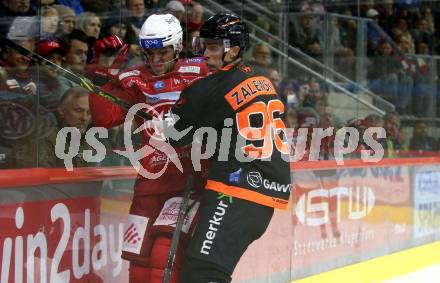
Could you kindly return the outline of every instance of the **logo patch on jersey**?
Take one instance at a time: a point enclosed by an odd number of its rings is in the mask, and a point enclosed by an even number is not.
[[[202,69],[198,66],[181,66],[178,70],[178,72],[185,73],[195,73],[200,74],[200,71]]]
[[[248,103],[258,96],[263,95],[276,95],[276,91],[275,88],[269,79],[263,76],[259,76],[255,77],[252,77],[245,80],[235,87],[229,92],[225,95],[225,99],[234,110],[236,110],[240,107]]]
[[[127,228],[124,234],[123,244],[122,249],[124,251],[131,252],[139,255],[141,249],[147,226],[149,219],[146,217],[130,214],[129,213],[127,221]]]
[[[153,225],[154,226],[169,226],[175,228],[180,209],[183,202],[183,197],[175,197],[166,201],[159,215]],[[182,232],[188,233],[191,225],[197,212],[200,203],[196,202],[191,208],[189,212],[186,214],[184,223],[182,228]],[[193,205],[191,204],[194,203],[194,200],[189,200],[189,205]]]
[[[165,83],[162,81],[158,81],[154,84],[154,88],[157,89],[163,89],[165,87]]]
[[[240,181],[241,174],[242,168],[241,168],[236,171],[229,174],[229,182],[232,183],[239,183]]]
[[[189,58],[184,61],[187,63],[195,63],[193,62],[197,63],[200,63],[204,61],[204,59],[202,58]]]
[[[260,188],[262,184],[263,180],[261,174],[258,172],[254,171],[247,173],[247,181],[249,185],[255,188]]]
[[[141,73],[140,72],[139,70],[134,70],[126,72],[120,74],[119,76],[119,80],[123,80],[125,78],[132,76],[137,76]]]

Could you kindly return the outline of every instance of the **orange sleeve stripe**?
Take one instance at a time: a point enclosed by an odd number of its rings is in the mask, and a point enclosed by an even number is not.
[[[262,194],[246,189],[240,187],[227,185],[218,181],[208,180],[205,188],[215,191],[229,195],[235,197],[257,203],[263,205],[283,210],[287,209],[288,201],[278,198],[272,197]]]
[[[243,81],[235,87],[224,96],[225,99],[231,107],[235,110],[244,105],[248,103],[257,97],[261,95],[275,95],[276,93],[275,88],[269,79],[263,76],[258,76],[249,78]]]

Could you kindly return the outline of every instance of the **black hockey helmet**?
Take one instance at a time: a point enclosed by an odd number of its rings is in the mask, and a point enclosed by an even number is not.
[[[249,32],[246,23],[243,22],[240,17],[230,14],[216,14],[205,21],[200,30],[200,34],[199,38],[204,39],[224,39],[224,44],[225,52],[227,52],[231,46],[240,46],[240,55],[246,50],[249,45]],[[199,53],[203,50],[199,50],[198,49]]]

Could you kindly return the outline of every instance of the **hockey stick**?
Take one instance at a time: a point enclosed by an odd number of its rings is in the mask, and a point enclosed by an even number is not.
[[[1,34],[0,35],[0,39],[2,43],[14,49],[23,55],[38,63],[43,63],[47,67],[69,80],[81,86],[87,90],[96,94],[118,105],[126,110],[130,109],[132,105],[121,99],[120,98],[102,90],[102,89],[94,84],[88,79],[80,75],[74,73],[60,66],[41,56],[36,53],[25,48]],[[153,118],[148,114],[139,110],[136,115],[146,120],[150,120]]]
[[[190,196],[193,185],[194,176],[193,171],[188,178],[187,182],[186,182],[183,194],[183,201],[180,207],[175,230],[173,234],[172,239],[171,245],[168,256],[166,267],[164,271],[164,275],[162,283],[168,283],[170,279],[173,265],[176,254],[181,232],[182,232],[182,228],[186,217]]]

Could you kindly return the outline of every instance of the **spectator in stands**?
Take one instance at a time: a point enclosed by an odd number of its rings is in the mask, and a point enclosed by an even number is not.
[[[343,46],[351,49],[354,50],[356,49],[357,35],[357,23],[355,19],[340,18],[338,21],[339,28],[340,34],[340,41]],[[353,16],[350,8],[346,7],[343,11],[342,14],[348,16]]]
[[[402,155],[406,156],[409,149],[409,141],[407,137],[407,133],[405,131],[404,127],[400,127],[398,134],[397,140],[400,145],[400,147],[399,152],[402,153]],[[403,154],[404,152],[406,154]]]
[[[350,48],[340,48],[335,51],[334,58],[334,66],[337,71],[341,74],[350,79],[354,80],[356,72],[355,71],[356,67],[356,63],[353,50]],[[351,40],[354,41],[356,40]]]
[[[296,84],[296,80],[289,78],[284,78],[279,84],[279,90],[278,92],[281,99],[286,106],[287,104],[287,108],[295,108],[299,107],[299,101],[297,91],[298,88]]]
[[[323,1],[319,0],[307,0],[302,2],[300,9],[303,12],[319,14],[323,15],[324,14],[326,9],[325,8]]]
[[[410,51],[414,52],[415,48],[415,46],[414,41],[410,32],[409,32],[407,19],[403,18],[399,18],[396,24],[392,30],[393,37],[396,41],[399,37],[401,38],[407,42],[410,46]]]
[[[415,53],[415,49],[413,49],[413,48],[410,41],[408,41],[408,38],[403,35],[399,35],[395,40],[396,43],[400,50],[404,53],[409,55],[413,55]]]
[[[372,91],[395,105],[398,103],[398,87],[399,79],[398,74],[401,67],[399,59],[393,54],[393,50],[389,42],[384,39],[377,47],[376,55],[369,59],[368,73],[367,75],[369,82],[369,87]]]
[[[375,5],[375,9],[378,11],[380,16],[379,20],[379,24],[384,31],[388,34],[391,34],[391,31],[394,23],[397,16],[397,10],[394,5],[394,0],[384,0],[382,1],[381,1]]]
[[[10,26],[14,18],[18,16],[36,16],[36,9],[31,5],[30,0],[4,0],[0,2],[0,16],[2,20],[0,22],[0,33],[4,35],[8,32]]]
[[[126,41],[126,37],[128,32],[128,25],[129,27],[128,20],[129,14],[127,10],[123,9],[119,11],[115,11],[109,14],[105,17],[105,21],[103,23],[101,31],[101,38],[112,34],[116,35],[123,40]]]
[[[306,53],[310,56],[320,59],[322,55],[322,50],[321,45],[319,39],[320,30],[318,24],[315,22],[313,22],[313,16],[309,14],[304,14],[299,16],[297,20],[294,20],[289,29],[289,44],[297,48]]]
[[[69,39],[65,48],[67,53],[63,59],[63,66],[67,69],[75,73],[79,74],[84,75],[86,70],[86,63],[89,46],[87,36],[81,30],[75,30],[69,35]],[[70,88],[77,85],[63,77],[60,78],[61,83],[65,85],[64,87]]]
[[[60,124],[61,127],[64,126],[76,127],[81,133],[81,134],[85,134],[91,122],[91,116],[88,99],[88,91],[81,87],[77,86],[69,89],[63,96],[59,106],[57,110]]]
[[[96,14],[89,12],[82,12],[76,19],[75,28],[80,30],[84,32],[88,37],[92,37],[96,39],[98,39],[100,34],[101,28],[101,23],[100,19]]]
[[[375,6],[375,0],[363,0],[361,4],[359,8],[360,8],[360,16],[365,17],[363,16],[370,17],[367,15],[369,10],[374,8]]]
[[[411,34],[414,40],[414,42],[424,42],[428,43],[431,48],[433,45],[432,34],[429,29],[428,21],[426,19],[422,18],[417,21],[416,28],[415,28],[411,30]]]
[[[181,23],[184,22],[185,8],[181,2],[176,0],[172,0],[167,3],[165,8],[165,12],[169,13],[175,16]]]
[[[126,3],[127,8],[130,12],[131,16],[129,20],[130,24],[132,24],[137,33],[138,33],[147,17],[147,13],[146,13],[144,0],[127,0]]]
[[[421,121],[417,121],[414,126],[414,133],[409,145],[409,149],[412,151],[417,151],[422,152],[426,151],[431,152],[437,150],[436,143],[435,139],[427,134],[426,126],[425,122]]]
[[[425,55],[430,55],[431,53],[430,47],[429,46],[427,42],[421,41],[416,43],[416,54]]]
[[[400,115],[396,112],[390,112],[385,115],[384,120],[384,128],[386,132],[386,138],[380,140],[380,142],[383,147],[385,151],[385,156],[390,158],[398,156],[399,151],[402,147],[401,141],[399,141],[400,121]]]
[[[327,90],[323,88],[319,82],[312,80],[310,83],[310,89],[309,93],[312,95],[316,96],[318,99],[325,98],[328,94]]]
[[[76,15],[78,15],[84,12],[84,9],[82,5],[80,0],[57,0],[57,2],[58,4],[66,6],[70,8],[75,11]]]
[[[379,25],[379,20],[380,16],[379,12],[375,9],[372,8],[367,11],[366,16],[372,20],[374,22],[367,22],[367,54],[369,55],[373,55],[377,49],[379,45],[383,40],[383,38],[379,30],[380,26]]]
[[[297,114],[295,108],[288,108],[287,113],[287,127],[293,129],[297,127]]]
[[[349,119],[346,124],[347,127],[352,127],[356,129],[358,131],[359,135],[359,141],[355,150],[351,153],[349,155],[350,158],[360,158],[361,156],[361,151],[366,149],[368,147],[367,146],[364,139],[363,138],[364,133],[367,128],[367,123],[365,119],[364,118],[354,117],[356,118]],[[344,143],[347,146],[349,142],[348,136],[347,135]]]
[[[399,83],[398,86],[398,91],[399,99],[396,105],[397,109],[400,114],[408,114],[413,111],[410,109],[414,84],[414,78],[416,71],[416,67],[412,58],[403,58],[401,62],[402,67],[398,74]],[[411,46],[411,45],[403,35],[399,35],[396,42],[399,49],[404,53],[409,55],[413,55],[414,51]]]
[[[268,71],[271,66],[272,62],[272,55],[271,51],[269,47],[266,43],[259,43],[254,46],[252,53],[253,61],[252,59],[253,64],[266,71]]]
[[[365,126],[366,128],[375,127],[383,127],[383,118],[377,114],[369,114],[365,119],[366,124]]]
[[[53,38],[58,28],[58,23],[59,19],[57,10],[52,7],[48,6],[46,7],[42,7],[41,12],[41,17],[40,19],[41,23],[40,34],[40,38],[44,39]]]
[[[4,17],[5,16],[9,17],[24,16],[32,16],[36,15],[36,11],[33,8],[30,0],[3,0],[0,4],[0,16]]]
[[[413,102],[413,114],[420,117],[426,117],[431,104],[432,94],[436,92],[436,85],[431,83],[431,81],[429,73],[430,71],[427,59],[423,57],[417,57],[415,61],[416,65],[416,71],[414,77]],[[424,42],[418,42],[417,45],[417,53],[423,55],[430,55],[430,52],[428,44]]]
[[[91,149],[91,147],[85,140],[84,135],[88,128],[91,122],[91,116],[88,97],[90,92],[81,87],[77,86],[68,90],[63,96],[57,111],[57,116],[58,124],[47,138],[46,147],[40,149],[49,157],[40,165],[43,167],[64,167],[64,161],[56,157],[55,153],[55,149],[57,133],[64,127],[74,127],[78,129],[81,134],[81,137],[78,154],[72,159],[73,167],[96,166],[96,164],[87,163],[83,158],[83,151]],[[68,148],[70,145],[71,138],[69,134],[65,147]]]
[[[404,7],[397,7],[397,14],[395,23],[398,23],[399,19],[405,19],[408,25],[408,29],[411,29],[412,27],[411,25],[413,21],[413,17],[412,14],[408,8]]]
[[[278,88],[278,86],[281,80],[279,72],[274,68],[270,67],[267,70],[268,77],[272,82],[275,86],[276,87]]]
[[[8,46],[2,46],[1,51],[0,68],[1,66],[0,76],[2,85],[1,89],[15,92],[31,94],[35,95],[37,90],[33,73],[30,72],[31,60],[14,49]],[[28,50],[33,50],[37,34],[38,24],[36,17],[18,17],[14,19],[6,38],[14,41]]]
[[[426,6],[428,7],[422,8],[421,13],[422,18],[426,20],[427,22],[429,34],[435,34],[436,30],[434,20],[434,18],[431,7],[430,7]]]
[[[364,120],[365,122],[365,126],[364,124],[365,129],[376,127],[383,128],[383,118],[377,114],[371,114],[367,116],[366,116]],[[373,149],[366,144],[365,145],[365,149],[370,150],[372,150]],[[377,139],[377,135],[375,132],[372,136],[372,138],[376,140]]]
[[[67,37],[74,29],[76,16],[74,11],[68,7],[67,7],[63,5],[53,5],[53,7],[57,10],[59,18],[58,36],[61,38]]]
[[[39,75],[39,100],[41,105],[51,112],[55,113],[60,102],[62,96],[68,89],[66,85],[60,83],[59,78],[59,74],[51,68],[45,67],[41,67]],[[62,59],[65,54],[65,51],[57,40],[52,39],[40,41],[37,50],[39,55],[41,55],[55,64],[60,65],[62,64]]]
[[[203,18],[204,10],[203,6],[199,3],[195,1],[191,1],[190,7],[188,11],[188,18],[187,29],[190,31],[195,30],[199,30],[203,23]]]
[[[270,41],[270,36],[267,35],[267,34],[272,32],[272,27],[268,19],[263,15],[258,15],[256,20],[252,22],[255,24],[255,25],[262,29],[262,31],[258,30],[255,30],[255,35],[262,40],[266,42]]]
[[[129,22],[130,15],[128,11],[124,9],[113,12],[109,14],[104,23],[100,37],[103,38],[113,34],[118,36],[125,43],[129,45],[128,53],[126,58],[127,62],[131,61],[130,65],[136,64],[135,61],[140,61],[140,51],[137,36],[132,26]]]
[[[0,66],[0,102],[1,108],[0,112],[1,116],[0,139],[0,153],[3,157],[0,166],[2,168],[18,168],[33,167],[37,166],[37,144],[42,136],[46,133],[47,126],[54,122],[54,117],[43,108],[37,104],[37,81],[35,74],[32,70],[31,60],[27,57],[22,55],[15,49],[5,45],[1,41]],[[26,49],[33,51],[38,28],[38,22],[35,17],[18,17],[15,18],[7,35],[8,39],[12,40]]]

